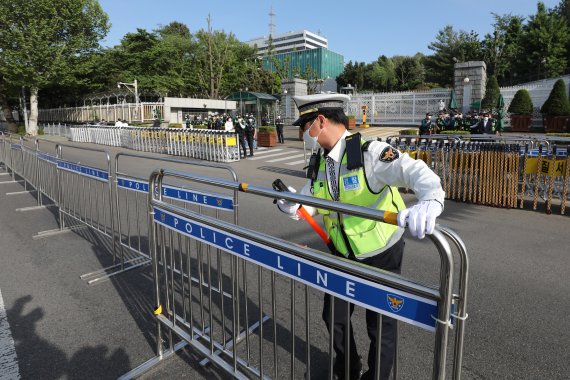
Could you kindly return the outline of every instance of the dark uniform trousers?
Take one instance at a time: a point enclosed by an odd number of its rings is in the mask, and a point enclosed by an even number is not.
[[[334,304],[334,333],[333,346],[336,354],[335,367],[335,372],[344,375],[345,349],[345,336],[347,316],[347,302],[336,297]],[[389,378],[394,363],[396,331],[396,320],[390,317],[382,316],[381,358],[380,379],[385,380]],[[404,247],[405,243],[403,237],[386,251],[375,256],[358,261],[367,265],[395,273],[400,274]],[[369,371],[365,374],[366,378],[374,379],[374,372],[375,368],[378,325],[378,313],[366,309],[366,316],[367,332],[370,339],[370,346],[368,358]],[[355,364],[359,361],[353,331],[353,327],[351,322],[350,327],[350,372],[353,373]],[[325,293],[323,312],[322,316],[329,332],[331,332],[329,315],[330,311],[331,296]],[[354,310],[354,304],[350,304],[350,317]]]

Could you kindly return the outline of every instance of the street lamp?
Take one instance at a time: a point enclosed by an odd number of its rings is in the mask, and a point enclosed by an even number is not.
[[[132,93],[135,95],[135,101],[136,105],[135,112],[138,113],[139,100],[138,87],[138,82],[136,78],[135,78],[133,83],[117,82],[117,88],[121,89],[121,85],[128,89]],[[141,121],[143,121],[142,118],[141,116]]]

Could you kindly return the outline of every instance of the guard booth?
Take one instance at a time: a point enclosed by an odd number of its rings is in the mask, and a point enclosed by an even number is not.
[[[236,113],[243,115],[247,113],[253,114],[257,120],[257,125],[261,125],[261,118],[267,115],[272,121],[274,116],[278,100],[275,96],[265,93],[245,91],[239,91],[231,94],[225,99],[237,102]]]

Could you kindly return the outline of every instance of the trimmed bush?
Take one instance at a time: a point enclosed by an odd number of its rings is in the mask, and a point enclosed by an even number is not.
[[[563,137],[570,137],[570,133],[546,133],[546,136]]]
[[[446,131],[442,131],[438,133],[442,134],[446,134],[455,135],[455,134],[460,135],[465,135],[472,134],[468,131],[458,130],[450,130]]]
[[[182,128],[182,124],[180,123],[170,123],[168,127],[169,128]]]
[[[275,127],[271,126],[260,126],[259,128],[259,132],[264,132],[271,133],[275,132]]]
[[[508,112],[515,115],[532,115],[533,111],[533,106],[531,98],[529,92],[525,89],[519,89],[516,93],[511,103],[508,108]]]
[[[497,80],[495,76],[489,76],[486,86],[486,90],[484,98],[482,99],[481,106],[483,109],[487,109],[491,110],[496,108],[498,99],[500,94],[500,89]]]
[[[404,130],[400,130],[399,133],[401,135],[417,135],[419,134],[419,130],[417,129],[406,129]]]
[[[548,98],[541,108],[541,111],[544,116],[570,116],[570,103],[567,96],[566,91],[566,87],[565,82],[560,78],[555,84]]]

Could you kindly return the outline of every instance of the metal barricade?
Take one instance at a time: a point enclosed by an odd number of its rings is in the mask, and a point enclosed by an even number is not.
[[[35,141],[36,146],[37,184],[36,188],[38,191],[38,207],[47,207],[53,205],[57,205],[58,197],[58,184],[57,161],[57,157],[55,153],[49,153],[40,150],[40,140]],[[43,195],[53,203],[45,205],[43,203]]]
[[[160,158],[147,155],[126,153],[117,153],[114,162],[115,166],[114,197],[113,201],[116,219],[116,236],[118,261],[114,266],[80,276],[90,284],[96,284],[118,274],[131,270],[150,263],[150,249],[148,243],[149,230],[146,215],[148,199],[148,172],[145,168],[169,164],[196,171],[201,168],[208,171],[226,172],[232,181],[237,181],[237,175],[233,169],[227,165],[198,161],[190,161],[171,158]],[[202,190],[190,189],[172,185],[164,185],[164,191],[163,196],[170,202],[189,209],[193,209],[203,214],[210,214],[219,218],[222,214],[226,215],[229,221],[237,224],[237,191],[230,194],[214,194],[210,191],[206,192]],[[139,165],[144,162],[144,168],[140,173],[126,172],[121,164],[126,159],[134,160]]]
[[[57,185],[57,204],[59,208],[59,221],[60,225],[58,229],[40,232],[34,238],[40,238],[50,236],[82,227],[89,227],[112,240],[113,261],[116,261],[116,251],[114,241],[114,217],[112,188],[111,184],[112,180],[110,156],[107,151],[103,150],[84,147],[80,148],[63,144],[56,144],[57,155],[56,159]],[[100,168],[66,160],[63,153],[68,150],[79,150],[85,154],[91,152],[95,155],[95,159],[104,161],[103,168]]]
[[[311,371],[328,369],[332,380],[333,354],[333,337],[322,340],[322,334],[314,333],[317,325],[314,308],[324,293],[346,302],[347,308],[352,304],[374,312],[379,326],[382,314],[434,333],[432,379],[445,379],[448,337],[452,324],[452,298],[456,299],[456,333],[454,359],[454,377],[459,380],[466,305],[468,261],[465,247],[458,236],[447,228],[438,227],[430,237],[440,256],[439,288],[431,288],[400,276],[365,266],[249,229],[166,202],[163,197],[165,179],[208,185],[228,190],[246,192],[256,197],[281,198],[294,202],[384,222],[384,212],[376,210],[253,186],[241,183],[169,170],[160,170],[153,173],[148,186],[159,190],[149,193],[150,244],[153,262],[157,356],[121,378],[129,378],[139,375],[184,346],[189,345],[205,358],[201,363],[211,362],[233,378],[311,378]],[[452,252],[446,236],[456,245],[461,259],[458,294],[453,296],[454,262]],[[211,294],[212,283],[220,284],[222,293],[227,291],[231,296],[232,305],[224,310],[225,298]],[[204,293],[204,286],[195,286],[189,279],[194,272],[209,285]],[[376,375],[380,370],[380,338],[376,346]],[[216,267],[212,265],[211,250],[222,251]],[[334,326],[333,305],[328,310],[330,323]],[[257,334],[251,328],[249,321],[256,321]],[[345,352],[349,352],[349,343],[345,341]],[[351,322],[347,320],[347,331]],[[265,322],[270,323],[266,331]]]

